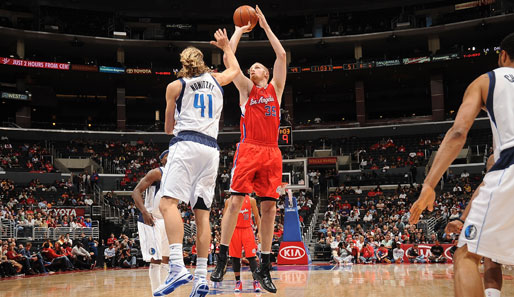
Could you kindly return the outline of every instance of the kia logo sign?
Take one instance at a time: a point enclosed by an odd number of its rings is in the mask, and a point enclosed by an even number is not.
[[[289,260],[295,260],[303,258],[305,255],[305,251],[303,248],[295,246],[290,246],[282,249],[279,253],[282,258]]]

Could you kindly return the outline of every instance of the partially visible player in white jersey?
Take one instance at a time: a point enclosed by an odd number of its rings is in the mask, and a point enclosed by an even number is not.
[[[160,284],[162,279],[166,277],[168,273],[169,247],[163,219],[158,207],[161,195],[160,188],[160,183],[164,167],[167,161],[168,150],[164,150],[159,157],[162,167],[151,169],[139,182],[132,193],[132,197],[140,213],[137,225],[143,259],[146,262],[150,262],[149,275],[152,291],[156,289]],[[143,192],[144,194],[144,202],[143,199]]]
[[[495,163],[485,176],[476,196],[473,200],[459,237],[458,248],[454,255],[455,271],[455,296],[462,297],[484,296],[484,288],[478,267],[482,257],[493,259],[501,264],[514,265],[514,205],[512,201],[514,194],[514,148],[514,32],[502,40],[498,63],[500,67],[479,77],[468,86],[453,126],[446,134],[423,185],[420,196],[410,210],[410,224],[418,223],[421,212],[425,209],[433,210],[435,195],[434,189],[444,173],[460,152],[466,141],[468,132],[481,109],[486,109],[490,118],[495,146],[494,155]]]
[[[197,226],[197,261],[194,284],[190,297],[205,296],[209,290],[206,279],[207,271],[207,260],[211,237],[209,214],[213,198],[219,162],[219,148],[217,144],[218,127],[223,105],[223,91],[221,87],[230,83],[241,70],[229,43],[226,30],[218,30],[214,35],[216,40],[211,43],[224,51],[229,60],[226,70],[221,73],[211,73],[210,69],[204,64],[202,52],[195,47],[187,47],[180,55],[182,67],[178,74],[179,79],[168,85],[166,92],[167,108],[166,106],[165,132],[175,136],[170,143],[168,161],[164,170],[161,186],[163,194],[160,204],[160,209],[164,218],[170,249],[170,272],[164,283],[154,292],[154,296],[162,296],[171,293],[178,287],[191,281],[193,277],[185,267],[183,260],[183,248],[184,230],[181,215],[177,207],[180,201],[189,203],[194,212]]]

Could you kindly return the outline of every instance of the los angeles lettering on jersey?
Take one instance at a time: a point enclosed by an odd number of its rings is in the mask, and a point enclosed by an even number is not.
[[[250,100],[250,106],[257,104],[268,104],[269,102],[273,102],[275,101],[273,97],[271,96],[267,98],[261,97],[257,100],[253,99]]]
[[[200,81],[198,82],[193,83],[190,87],[193,91],[196,91],[200,89],[208,89],[212,92],[215,86],[211,83],[207,81]]]

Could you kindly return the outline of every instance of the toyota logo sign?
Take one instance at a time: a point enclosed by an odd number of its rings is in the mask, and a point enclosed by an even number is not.
[[[289,246],[284,248],[279,252],[280,256],[288,260],[295,260],[303,258],[305,255],[305,251],[303,248],[295,246]]]

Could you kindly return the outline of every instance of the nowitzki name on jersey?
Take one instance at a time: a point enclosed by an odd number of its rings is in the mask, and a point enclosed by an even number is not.
[[[250,106],[257,104],[268,104],[269,102],[273,102],[276,100],[271,96],[267,98],[263,97],[261,97],[257,100],[253,99],[250,99]]]
[[[196,91],[200,89],[208,89],[212,92],[215,86],[211,83],[208,81],[200,81],[198,82],[193,83],[190,87],[193,91]]]

